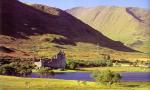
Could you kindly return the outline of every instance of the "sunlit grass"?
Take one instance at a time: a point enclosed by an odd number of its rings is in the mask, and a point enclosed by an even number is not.
[[[81,70],[87,71],[91,71],[100,70],[101,71],[106,70],[110,70],[116,72],[150,72],[150,68],[138,67],[124,66],[120,66],[122,67],[99,67],[85,68],[81,68]]]
[[[98,84],[94,82],[83,81],[69,80],[50,79],[43,79],[23,78],[18,77],[4,76],[0,76],[0,90],[148,90],[150,87],[150,82],[121,82],[120,84],[116,84],[112,85],[112,87],[111,89],[108,87],[101,84]]]
[[[144,43],[141,45],[133,48],[135,48],[135,49],[147,52],[149,52],[149,48],[150,49],[148,46],[150,46],[150,42],[149,44],[145,44],[150,41],[148,34],[149,28],[148,23],[142,24],[137,20],[134,19],[137,19],[133,17],[130,13],[126,12],[125,8],[121,7],[110,7],[104,6],[106,7],[89,8],[79,9],[74,9],[73,11],[73,15],[84,22],[85,23],[89,25],[102,33],[106,36],[114,40],[123,42],[124,44],[128,45],[133,43],[137,41],[138,40],[142,40]],[[141,17],[145,19],[144,21],[150,20],[148,19],[150,18],[142,15],[147,15],[142,13],[148,13],[148,12],[142,9],[136,9],[133,11],[133,15],[134,14]],[[98,14],[98,12],[99,11],[102,13]],[[144,33],[146,34],[141,34]]]
[[[149,58],[150,60],[150,56],[147,56],[149,55],[143,53],[139,53],[123,52],[110,49],[109,49],[105,47],[101,47],[97,48],[97,45],[93,44],[86,43],[80,42],[76,42],[77,45],[76,46],[68,45],[61,45],[54,43],[50,42],[55,38],[67,38],[65,37],[60,35],[49,34],[45,35],[40,35],[29,37],[32,39],[26,40],[21,39],[19,43],[15,41],[13,45],[8,44],[7,46],[9,46],[9,45],[20,50],[27,52],[31,52],[31,53],[41,57],[51,57],[59,52],[59,50],[64,49],[64,50],[66,54],[67,59],[80,60],[99,60],[103,59],[103,58],[102,54],[106,54],[111,56],[111,59],[117,59],[115,60],[125,59],[130,61],[134,61],[138,60],[147,61]],[[44,41],[44,39],[48,39],[48,41]]]

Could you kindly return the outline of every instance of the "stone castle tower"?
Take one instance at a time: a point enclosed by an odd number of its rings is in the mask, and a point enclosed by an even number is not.
[[[64,69],[66,65],[66,59],[65,54],[63,50],[59,50],[61,51],[56,55],[54,56],[50,59],[45,59],[38,61],[40,62],[35,62],[35,66],[36,64],[38,68],[43,67],[57,68],[55,69],[60,68]]]

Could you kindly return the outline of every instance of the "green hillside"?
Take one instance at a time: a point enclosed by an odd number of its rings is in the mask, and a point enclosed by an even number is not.
[[[2,55],[6,55],[11,54],[11,56],[20,56],[20,59],[23,55],[24,54],[33,55],[37,57],[50,57],[50,58],[62,49],[66,52],[67,59],[80,60],[102,60],[104,55],[110,55],[111,59],[115,59],[120,60],[120,59],[135,60],[141,60],[145,61],[149,58],[147,54],[137,52],[134,50],[126,46],[121,42],[112,40],[107,37],[100,32],[79,20],[71,15],[60,9],[47,6],[38,4],[31,5],[27,5],[16,0],[5,0],[1,2],[3,3],[3,5],[0,9],[2,9],[2,17],[3,19],[2,24],[2,28],[0,36],[0,45],[5,47],[9,49],[13,48],[14,52],[16,51],[16,53],[6,53],[2,50],[1,54],[0,52],[0,56]],[[18,51],[21,50],[22,52]]]
[[[120,41],[124,43],[130,47],[137,50],[144,52],[150,52],[150,21],[150,10],[143,9],[137,8],[132,8],[116,7],[114,6],[110,7],[104,6],[100,6],[98,7],[88,8],[80,7],[74,8],[66,11],[69,13],[78,18],[84,22],[91,26],[97,30],[101,32],[105,35],[114,40]]]

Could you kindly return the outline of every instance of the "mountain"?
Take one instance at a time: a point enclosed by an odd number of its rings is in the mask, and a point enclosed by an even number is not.
[[[83,7],[78,7],[66,10],[67,12],[81,20],[95,29],[101,32],[106,36],[114,40],[123,42],[126,45],[134,49],[144,52],[149,52],[150,50],[150,21],[150,10],[148,9],[144,9],[132,7],[126,7],[128,8],[123,7],[109,6],[100,6],[96,7],[87,8]]]
[[[2,11],[2,27],[1,31],[0,40],[1,46],[5,46],[13,48],[27,52],[31,52],[36,55],[43,56],[51,57],[53,55],[61,49],[64,49],[68,58],[74,58],[79,57],[76,59],[92,59],[99,58],[95,56],[99,56],[96,52],[103,53],[112,53],[112,55],[118,53],[118,54],[122,53],[122,54],[126,53],[129,55],[132,53],[139,53],[134,50],[127,47],[122,43],[118,41],[114,41],[108,38],[98,31],[94,29],[88,25],[77,19],[71,15],[57,8],[50,7],[38,4],[29,5],[25,4],[22,3],[16,0],[3,0],[1,9]],[[97,51],[97,44],[99,47],[98,46],[99,51]]]

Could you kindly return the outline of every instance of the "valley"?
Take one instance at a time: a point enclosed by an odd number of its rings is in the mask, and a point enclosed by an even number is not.
[[[148,90],[150,84],[149,79],[150,69],[150,65],[149,42],[150,38],[149,34],[150,24],[149,10],[138,8],[129,7],[125,8],[124,7],[106,6],[100,6],[91,8],[77,7],[71,9],[63,10],[53,7],[41,4],[32,4],[24,3],[18,0],[1,0],[2,5],[0,7],[0,19],[1,23],[0,32],[0,90],[69,90],[139,90]],[[92,79],[92,81],[83,78],[86,77]],[[55,76],[58,78],[51,78],[48,76]],[[133,80],[129,80],[131,77]],[[135,78],[132,77],[135,75]]]

